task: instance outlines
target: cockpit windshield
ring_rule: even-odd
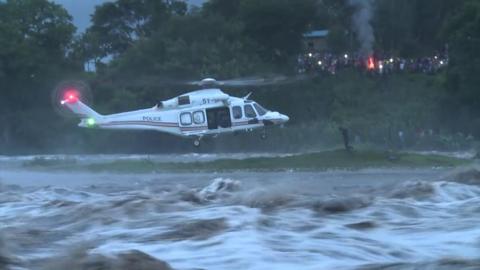
[[[255,103],[253,104],[257,112],[260,116],[262,116],[266,114],[268,110],[267,110],[257,103]]]

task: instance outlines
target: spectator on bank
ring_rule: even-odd
[[[345,150],[349,152],[353,150],[353,148],[350,144],[349,132],[348,129],[342,126],[340,126],[339,129],[340,133],[341,133],[345,149]]]

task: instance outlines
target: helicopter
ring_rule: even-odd
[[[106,115],[99,114],[81,101],[81,92],[74,87],[64,89],[60,104],[69,110],[81,120],[78,126],[84,128],[90,128],[122,130],[150,130],[162,132],[185,138],[193,138],[194,147],[199,147],[203,138],[208,136],[213,137],[223,134],[262,129],[261,138],[266,139],[265,127],[282,125],[289,121],[289,117],[276,111],[267,110],[258,103],[249,99],[251,93],[243,97],[234,97],[223,92],[218,86],[231,85],[237,86],[254,84],[258,85],[275,83],[275,81],[267,81],[263,79],[257,79],[237,81],[233,80],[227,81],[218,81],[212,78],[207,78],[200,81],[189,82],[188,84],[200,86],[200,89],[177,96],[167,100],[161,101],[151,108]]]

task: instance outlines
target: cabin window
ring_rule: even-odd
[[[245,105],[244,108],[246,117],[251,118],[255,118],[257,116],[252,106],[250,105]]]
[[[186,105],[190,104],[190,100],[189,96],[179,96],[178,99],[178,105]]]
[[[258,114],[261,116],[265,115],[267,112],[267,110],[258,104],[256,103],[254,103],[254,106]]]
[[[192,123],[192,117],[191,113],[187,112],[185,112],[180,114],[180,120],[181,124],[185,126],[186,125],[191,125]]]
[[[232,109],[233,118],[236,119],[241,119],[243,117],[242,110],[240,106],[233,106]]]
[[[203,124],[205,121],[205,116],[203,112],[204,111],[197,111],[193,113],[193,120],[195,124]]]

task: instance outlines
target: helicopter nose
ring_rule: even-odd
[[[280,118],[281,118],[282,123],[284,123],[288,122],[290,118],[286,115],[282,114]]]

